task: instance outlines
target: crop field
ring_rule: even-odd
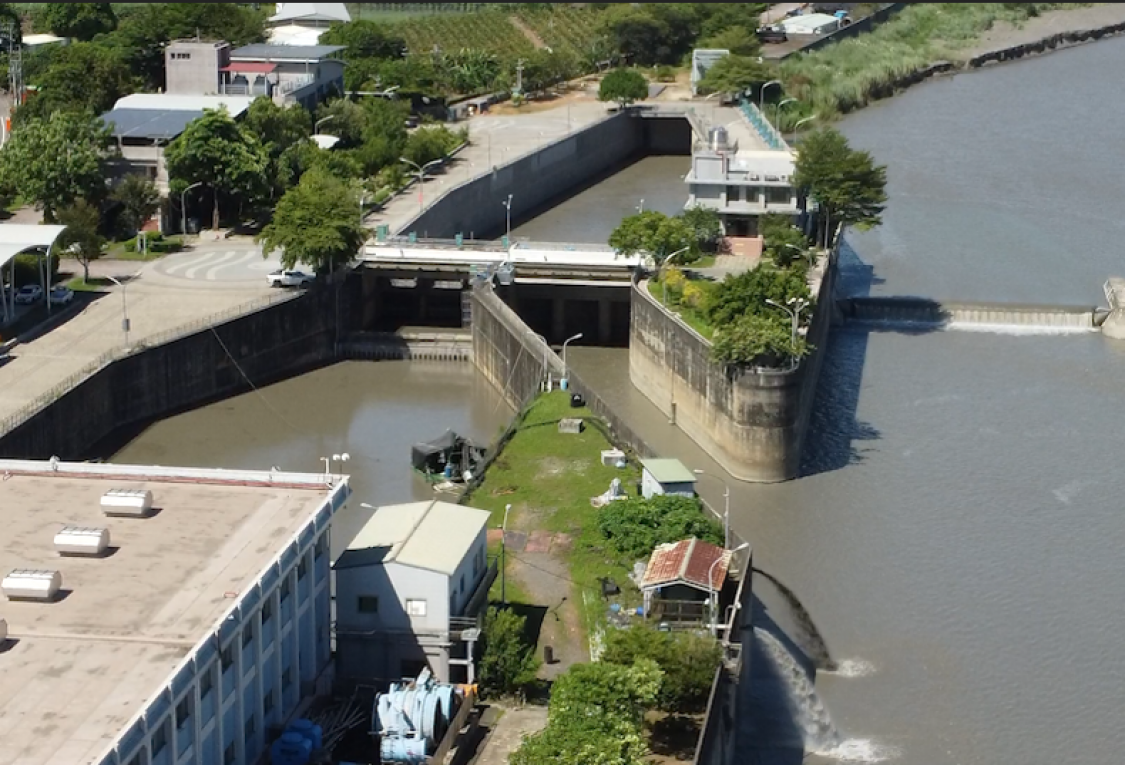
[[[393,25],[393,30],[404,38],[411,52],[431,51],[436,46],[445,51],[466,50],[485,51],[503,56],[526,55],[537,48],[530,37],[512,22],[515,18],[538,36],[543,44],[557,51],[569,50],[579,55],[588,55],[598,36],[597,27],[600,14],[596,11],[565,7],[550,10],[514,13],[498,10],[489,10],[472,13],[449,13],[412,18]]]

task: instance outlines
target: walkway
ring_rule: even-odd
[[[502,714],[481,746],[481,751],[472,761],[473,765],[507,765],[510,756],[521,744],[524,736],[538,732],[546,726],[548,713],[547,706],[527,706],[520,708],[503,710]]]

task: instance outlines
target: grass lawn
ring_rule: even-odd
[[[88,281],[84,280],[80,275],[71,279],[65,283],[65,286],[75,292],[100,292],[112,286],[112,282],[108,279],[93,277]]]
[[[653,278],[647,282],[650,295],[658,302],[663,302],[666,296],[668,309],[675,313],[687,324],[706,339],[712,339],[714,331],[702,313],[689,306],[681,303],[679,294],[669,289],[666,295],[662,284]],[[706,291],[714,287],[715,282],[707,280],[698,279],[690,281]]]
[[[108,259],[134,261],[150,261],[158,259],[169,253],[164,251],[156,252],[151,250],[147,253],[136,251],[130,251],[126,249],[125,243],[121,242],[117,242],[108,246],[102,257]]]
[[[492,512],[491,528],[502,525],[506,503],[512,505],[507,528],[520,528],[522,520],[533,520],[535,529],[573,534],[574,544],[564,555],[574,585],[582,592],[596,593],[597,613],[585,612],[585,626],[588,630],[600,616],[603,605],[598,577],[611,576],[621,588],[625,604],[641,598],[627,577],[629,569],[604,550],[596,527],[597,509],[591,506],[590,499],[606,492],[613,478],[620,478],[624,489],[636,493],[640,469],[632,463],[625,469],[602,466],[599,452],[613,447],[598,429],[588,424],[596,418],[587,408],[571,409],[569,394],[560,390],[541,395],[527,412],[514,435],[488,469],[483,482],[463,503]],[[583,417],[588,425],[581,434],[559,434],[557,422],[566,417]],[[521,592],[508,576],[508,601],[535,604],[535,593]]]

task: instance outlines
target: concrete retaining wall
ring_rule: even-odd
[[[836,270],[833,256],[819,288],[818,306],[807,337],[814,350],[795,370],[775,370],[727,365],[711,361],[711,343],[654,300],[643,282],[633,287],[630,345],[630,376],[632,383],[668,417],[733,476],[743,481],[776,482],[796,478],[827,340]]]
[[[148,422],[251,389],[249,381],[258,386],[330,363],[336,358],[337,326],[348,327],[354,281],[338,289],[328,284],[297,297],[113,362],[0,439],[0,457],[7,458],[81,460],[106,456],[96,452],[99,444]]]

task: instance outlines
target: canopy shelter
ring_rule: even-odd
[[[411,450],[411,461],[414,469],[427,475],[443,475],[447,477],[462,478],[465,471],[472,471],[483,456],[485,448],[451,430],[447,430],[444,434],[428,442],[415,444]],[[450,467],[447,474],[446,466]]]
[[[13,316],[15,282],[13,261],[18,254],[37,248],[45,250],[48,256],[58,236],[65,230],[65,226],[60,225],[0,224],[0,314],[5,322]],[[50,290],[50,268],[41,268],[45,298],[50,312],[50,301],[46,298]],[[2,278],[6,267],[10,278]]]

